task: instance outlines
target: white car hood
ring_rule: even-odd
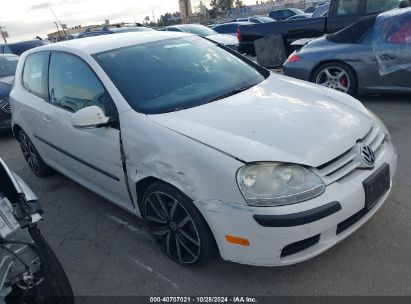
[[[206,36],[206,38],[226,46],[233,45],[238,45],[238,41],[237,38],[229,35],[221,34],[218,34],[214,35]]]
[[[362,139],[374,124],[366,109],[357,101],[347,95],[288,77],[271,74],[269,78],[260,84],[246,91],[215,102],[189,109],[168,113],[147,116],[152,120],[159,124],[245,162],[264,161],[277,161],[295,163],[316,167],[330,161],[353,147],[358,139]]]

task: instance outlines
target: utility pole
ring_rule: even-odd
[[[6,45],[7,43],[6,36],[5,32],[3,32],[4,27],[2,26],[0,26],[0,34],[2,37],[5,43]]]

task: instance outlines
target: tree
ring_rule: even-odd
[[[213,10],[218,10],[219,5],[219,1],[217,0],[211,0],[210,5]]]
[[[221,8],[223,10],[228,10],[233,8],[234,4],[234,0],[218,0],[219,8]]]
[[[235,6],[236,8],[240,8],[245,7],[245,5],[242,0],[235,0]]]

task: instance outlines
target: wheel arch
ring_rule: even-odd
[[[140,211],[141,216],[143,219],[143,198],[145,190],[151,185],[157,182],[163,183],[168,185],[174,188],[191,201],[193,200],[187,193],[174,184],[157,177],[153,176],[148,176],[136,182],[135,187],[136,187],[137,201],[137,205]],[[206,218],[196,205],[195,203],[192,203],[193,207],[196,208],[203,218],[209,229],[214,242],[214,244],[218,251],[220,250],[218,243],[214,234],[214,229],[211,228],[209,223]]]
[[[12,131],[15,138],[17,138],[17,135],[20,130],[23,130],[22,127],[21,128],[18,124],[14,124],[12,127]]]

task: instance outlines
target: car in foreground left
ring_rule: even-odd
[[[9,96],[12,86],[14,82],[14,77],[19,57],[14,55],[8,55],[0,54],[0,131],[10,130],[11,126],[11,110],[9,100]]]
[[[234,51],[192,34],[163,32],[147,32],[143,34],[128,33],[73,40],[44,47],[24,53],[18,64],[16,81],[11,94],[14,133],[34,174],[45,177],[53,168],[94,192],[145,220],[153,237],[165,254],[178,263],[188,265],[204,263],[219,252],[223,259],[253,265],[276,266],[298,263],[319,255],[353,233],[372,217],[388,198],[397,166],[397,155],[388,130],[378,118],[358,101],[348,95],[270,72]]]
[[[40,303],[49,304],[74,304],[73,292],[69,281],[63,268],[51,247],[41,233],[37,224],[42,220],[43,210],[37,198],[25,182],[8,168],[0,157],[0,215],[1,219],[0,226],[0,303],[15,304],[25,303],[30,304]]]

